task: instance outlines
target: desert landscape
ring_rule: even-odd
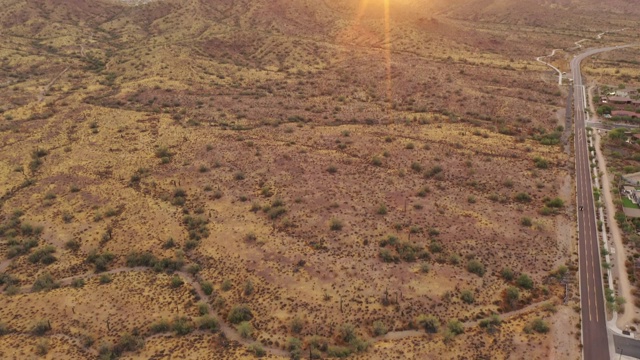
[[[535,59],[561,49],[546,60],[564,72],[585,38],[595,44],[621,44],[637,39],[632,6],[620,0],[596,10],[593,1],[434,1],[242,0],[204,1],[2,0],[0,55],[0,357],[66,359],[264,358],[445,359],[579,359],[581,342],[571,131],[565,123],[568,86],[559,86],[556,73]],[[585,65],[585,73],[601,83],[638,82],[637,49],[619,55],[600,55]],[[610,72],[607,66],[613,62],[627,66]],[[603,31],[627,28],[598,37]]]

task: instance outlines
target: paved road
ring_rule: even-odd
[[[591,178],[591,172],[586,135],[585,123],[587,119],[586,106],[586,95],[581,73],[580,65],[583,59],[598,53],[614,50],[620,47],[610,47],[598,49],[591,49],[575,57],[571,62],[571,70],[574,81],[575,139],[577,198],[577,205],[583,207],[583,211],[578,211],[579,265],[583,346],[583,360],[610,360],[606,323],[606,316],[599,246],[598,240],[595,210]]]

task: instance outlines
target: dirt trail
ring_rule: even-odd
[[[65,73],[71,68],[67,67],[53,79],[45,86],[42,89],[38,95],[38,102],[40,102],[44,101],[45,94],[49,91],[50,87]]]
[[[615,260],[615,267],[619,288],[619,295],[623,296],[628,302],[624,305],[624,312],[618,314],[617,323],[618,328],[623,329],[627,325],[632,323],[636,313],[635,307],[632,300],[631,286],[625,270],[625,264],[626,256],[620,229],[615,219],[615,208],[612,197],[611,188],[611,183],[612,179],[607,171],[606,162],[601,150],[601,140],[599,131],[595,131],[595,141],[596,155],[600,172],[602,173],[602,177],[601,181],[603,190],[602,193],[605,203],[605,211],[607,219],[607,224],[614,244],[615,254],[610,254]]]
[[[91,273],[73,276],[57,280],[61,286],[69,286],[73,280],[80,279],[89,279],[101,276],[107,274],[114,274],[126,272],[136,272],[151,271],[149,267],[122,267],[99,273]],[[400,331],[391,331],[384,335],[372,339],[373,342],[389,340],[397,340],[414,337],[420,337],[425,335],[425,331],[415,330],[404,330]],[[232,326],[224,322],[219,319],[220,329],[228,340],[237,342],[243,345],[248,346],[252,345],[255,341],[243,338],[240,335]],[[178,275],[188,284],[192,286],[199,297],[204,300],[210,299],[203,291],[199,282],[191,274],[181,271],[177,271],[173,273]],[[535,310],[549,301],[535,303],[521,309],[508,313],[498,314],[499,318],[503,321]],[[265,350],[273,355],[285,357],[289,356],[288,352],[279,348],[263,346]],[[470,328],[478,325],[479,321],[469,321],[464,323],[464,328]],[[25,286],[20,289],[20,293],[28,293],[33,292],[31,287]],[[216,314],[209,301],[205,301],[208,307],[209,313]],[[8,265],[11,261],[4,261],[1,265]]]
[[[107,274],[114,274],[128,272],[136,272],[153,271],[147,267],[121,267],[107,271],[98,273],[91,273],[73,276],[57,280],[61,286],[69,286],[73,280],[80,279],[89,279],[101,276]],[[202,289],[199,282],[194,279],[190,274],[182,271],[177,271],[173,273],[178,275],[188,284],[193,287],[198,295],[207,305],[210,314],[216,314],[208,300],[209,298]],[[238,332],[233,327],[218,319],[221,330],[228,340],[237,342],[243,345],[249,346],[256,342],[254,340],[242,338]],[[273,347],[262,346],[268,352],[276,356],[289,357],[288,351]],[[20,288],[20,293],[28,293],[33,292],[31,286],[25,286]]]

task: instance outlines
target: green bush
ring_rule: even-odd
[[[266,355],[266,352],[262,344],[258,343],[253,343],[249,348],[250,351],[253,352],[256,357],[262,357]]]
[[[181,287],[184,283],[180,276],[176,275],[175,275],[171,278],[171,282],[170,283],[172,288],[176,288]]]
[[[528,275],[524,274],[521,274],[517,279],[516,281],[517,285],[525,289],[532,289],[534,284],[533,285],[533,281]]]
[[[253,333],[254,330],[252,324],[247,321],[243,321],[237,325],[236,329],[241,337],[246,339],[252,337]]]
[[[546,333],[549,331],[549,327],[547,323],[542,319],[541,318],[537,318],[533,320],[526,326],[528,327],[532,330],[538,333]],[[531,332],[529,331],[528,331],[525,327],[525,332]]]
[[[227,319],[230,323],[237,324],[244,321],[250,321],[253,317],[252,313],[249,307],[245,305],[239,305],[233,307],[229,313]]]
[[[351,324],[346,323],[342,325],[341,325],[339,329],[338,330],[339,336],[341,340],[347,343],[353,340],[357,337],[355,330],[355,327]]]
[[[200,330],[208,330],[212,332],[217,332],[220,328],[217,319],[209,315],[204,315],[204,316],[197,318],[196,321],[197,325]]]
[[[434,316],[430,315],[428,316],[423,314],[417,317],[416,322],[419,326],[423,328],[427,333],[437,333],[439,328],[440,324],[439,320]]]
[[[475,299],[473,293],[469,290],[463,290],[460,297],[462,301],[468,304],[470,304],[474,303]]]
[[[387,326],[381,321],[374,321],[373,326],[373,332],[375,336],[381,336],[387,334],[388,330]]]
[[[46,246],[38,249],[31,253],[28,258],[28,261],[35,264],[35,263],[50,264],[56,261],[56,258],[52,254],[56,252],[56,248],[50,245]]]
[[[513,280],[515,275],[514,274],[513,270],[507,267],[506,267],[501,270],[501,277],[506,280],[509,281]]]
[[[467,264],[467,269],[468,271],[477,275],[481,277],[485,274],[485,268],[483,264],[478,261],[474,259],[475,260],[470,260]]]
[[[206,295],[211,295],[213,292],[213,284],[210,282],[204,281],[200,283],[202,290],[205,294]]]
[[[327,350],[327,355],[331,357],[341,358],[345,358],[350,356],[352,352],[350,348],[341,346],[329,346]]]
[[[37,277],[32,287],[32,290],[37,292],[40,291],[49,291],[55,289],[59,287],[59,283],[55,281],[52,275],[48,273],[44,273]]]
[[[192,332],[193,330],[193,326],[190,319],[186,317],[182,316],[184,317],[177,317],[173,320],[171,328],[178,335],[186,335]]]
[[[165,319],[159,319],[159,320],[155,322],[150,325],[150,331],[153,333],[157,333],[166,332],[170,330],[171,329],[171,325],[169,321]]]
[[[127,255],[126,259],[126,263],[128,267],[136,267],[140,266],[147,267],[154,267],[158,260],[152,253],[148,252],[132,252]]]
[[[51,330],[51,326],[49,320],[47,320],[43,319],[38,321],[32,326],[31,331],[32,334],[37,336],[41,336]]]
[[[447,325],[447,329],[452,333],[455,335],[458,335],[464,333],[464,327],[462,323],[456,319],[450,321]]]
[[[532,199],[530,195],[526,193],[522,192],[518,193],[514,196],[514,198],[515,200],[522,203],[527,203],[532,201]]]
[[[531,218],[527,217],[523,217],[521,220],[521,225],[524,226],[528,227],[532,226],[532,222]]]

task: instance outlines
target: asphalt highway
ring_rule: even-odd
[[[585,89],[583,82],[580,65],[585,58],[599,53],[613,50],[620,47],[610,47],[598,49],[592,49],[576,56],[571,62],[571,71],[573,76],[575,119],[575,154],[577,198],[578,213],[579,264],[583,349],[583,360],[606,360],[610,359],[606,322],[606,316],[600,253],[600,247],[598,242],[596,218],[591,177],[591,171],[585,124],[587,119]]]

